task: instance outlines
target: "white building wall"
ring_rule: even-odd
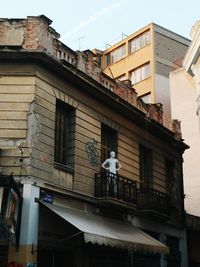
[[[200,200],[200,149],[199,122],[198,118],[196,114],[196,92],[194,80],[192,78],[183,68],[170,73],[170,78],[171,100],[171,111],[173,119],[177,119],[181,121],[181,125],[182,135],[185,141],[190,147],[190,149],[186,150],[183,156],[184,158],[183,168],[184,180],[185,204],[185,208],[187,213],[195,215],[200,217],[200,210],[199,206]]]

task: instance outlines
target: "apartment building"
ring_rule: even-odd
[[[125,80],[129,78],[139,97],[147,103],[160,103],[163,105],[164,119],[164,124],[168,127],[171,118],[169,76],[170,71],[178,68],[181,66],[182,60],[191,41],[154,23],[152,23],[137,31],[126,38],[115,44],[110,46],[109,48],[104,51],[93,50],[102,57],[102,69],[104,73],[113,78],[119,80]]]
[[[182,162],[182,155],[188,147],[181,138],[177,128],[172,132],[162,125],[162,106],[155,104],[146,104],[139,98],[129,82],[116,80],[101,72],[101,67],[94,53],[90,51],[74,52],[58,40],[59,34],[50,26],[51,20],[43,16],[29,17],[25,19],[0,19],[0,171],[0,208],[1,213],[0,236],[0,266],[50,266],[54,267],[75,266],[93,267],[162,266],[187,266],[187,253],[184,223],[184,204]],[[102,170],[101,165],[113,150],[122,167],[114,176]]]
[[[172,117],[181,120],[181,125],[183,138],[185,139],[190,148],[184,155],[184,162],[183,166],[184,176],[185,206],[187,214],[187,220],[189,250],[189,264],[192,266],[198,266],[200,261],[199,252],[199,244],[200,232],[199,228],[200,220],[200,212],[199,208],[200,198],[200,183],[199,178],[200,170],[199,166],[200,150],[200,122],[199,117],[200,97],[200,49],[200,23],[198,20],[191,30],[191,43],[187,51],[183,61],[183,67],[171,73],[170,74],[171,101],[172,113]]]

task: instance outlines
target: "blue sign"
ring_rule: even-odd
[[[52,205],[53,201],[53,196],[48,194],[45,194],[43,197],[43,201],[49,203],[51,203]]]

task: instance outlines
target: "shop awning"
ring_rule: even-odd
[[[40,202],[45,206],[54,212],[69,223],[77,228],[83,232],[84,238],[85,243],[89,243],[108,246],[130,250],[147,252],[152,253],[156,253],[167,254],[169,251],[168,247],[155,239],[141,230],[131,224],[112,219],[105,217],[89,214],[59,206],[52,204]]]

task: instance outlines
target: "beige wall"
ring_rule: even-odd
[[[126,117],[124,117],[98,100],[88,95],[79,88],[74,86],[66,81],[57,78],[50,73],[41,68],[33,66],[32,70],[29,65],[23,67],[17,66],[15,75],[0,78],[0,87],[7,91],[6,95],[1,94],[0,108],[1,106],[0,115],[5,128],[0,129],[1,137],[1,146],[0,165],[4,167],[4,172],[9,174],[11,169],[14,176],[28,175],[40,185],[52,184],[63,189],[71,189],[82,192],[89,195],[94,195],[94,179],[95,173],[100,171],[100,167],[91,166],[86,153],[85,148],[85,143],[94,139],[98,142],[97,147],[100,154],[101,146],[101,122],[109,126],[118,131],[118,157],[121,163],[122,167],[120,174],[132,180],[139,181],[139,144],[141,143],[147,146],[153,150],[154,176],[154,188],[161,191],[166,192],[166,187],[165,158],[173,159],[177,156],[177,152],[165,143],[149,133],[147,129],[143,129],[139,127]],[[55,108],[56,98],[60,99],[76,108],[75,151],[75,170],[74,174],[54,168],[54,143],[55,121]],[[35,76],[31,77],[23,75],[24,70],[29,68],[30,72],[34,72],[36,68]],[[23,161],[20,161],[19,148],[23,145],[24,150]],[[24,115],[15,123],[18,110]],[[6,130],[17,134],[17,136],[8,137]],[[5,107],[10,107],[11,111],[5,111]],[[21,123],[24,128],[19,130]],[[12,71],[8,67],[7,72]],[[18,136],[19,132],[23,134]]]
[[[200,170],[199,164],[200,154],[199,122],[196,113],[196,92],[194,82],[191,77],[187,74],[183,68],[178,70],[171,73],[170,76],[171,98],[172,116],[173,119],[179,119],[181,122],[182,134],[185,141],[190,147],[190,149],[186,150],[184,154],[184,162],[183,166],[184,180],[184,187],[186,196],[185,199],[185,207],[187,212],[194,215],[200,216],[200,211],[199,207],[200,199],[200,182],[199,178]]]
[[[12,173],[16,175],[29,175],[30,171],[30,143],[31,137],[30,132],[28,128],[28,117],[30,117],[32,107],[34,102],[35,82],[35,78],[31,76],[17,76],[11,69],[11,74],[6,76],[1,76],[0,81],[0,145],[1,149],[0,156],[0,165],[3,169],[4,174],[10,175]],[[3,65],[3,70],[1,67],[1,73],[6,70]],[[20,157],[22,160],[21,162]]]
[[[150,62],[150,77],[140,82],[133,85],[136,90],[138,94],[138,96],[143,95],[152,91],[153,91],[154,86],[154,68],[153,63],[154,65],[153,58],[153,41],[152,24],[150,24],[124,39],[124,40],[114,45],[110,48],[105,51],[104,52],[102,60],[102,64],[103,72],[109,76],[112,77],[112,75],[116,78],[124,74],[126,75],[126,79],[130,79],[130,71],[134,70],[136,68],[145,64],[146,63]],[[150,30],[150,34],[151,38],[150,44],[135,52],[131,54],[128,53],[128,51],[129,41],[147,30]],[[106,63],[106,54],[108,53],[117,47],[118,47],[123,44],[127,45],[126,46],[126,57],[113,64],[111,64],[107,66]],[[152,102],[154,102],[153,98],[152,98]],[[153,97],[153,92],[152,93],[152,97]]]

